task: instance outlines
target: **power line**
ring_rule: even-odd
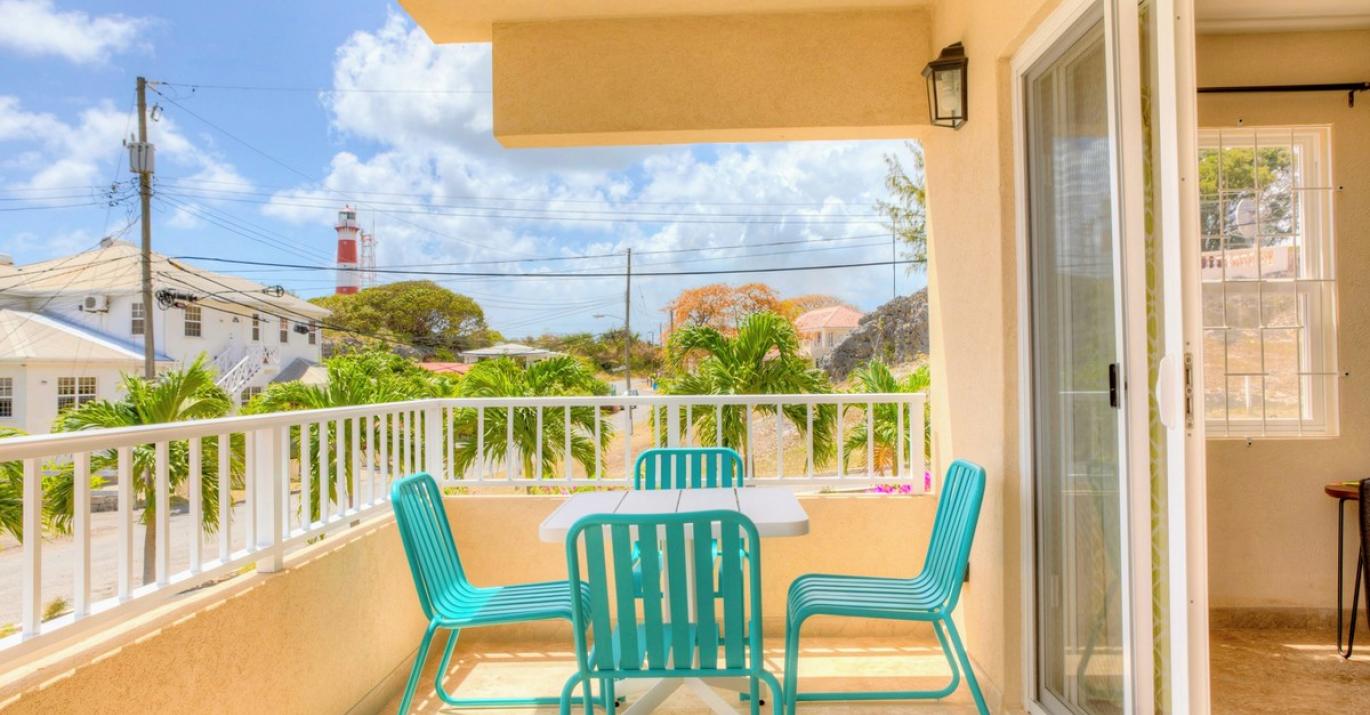
[[[312,93],[335,94],[360,93],[369,94],[441,94],[464,95],[490,95],[492,90],[474,89],[465,90],[459,89],[398,88],[335,88],[292,86],[271,86],[214,84],[183,82],[159,81],[155,84],[167,87],[175,87],[192,90],[207,89],[234,91],[253,91],[287,93]]]
[[[298,248],[291,244],[286,237],[258,228],[246,222],[235,219],[224,212],[216,211],[204,206],[184,202],[168,196],[164,193],[158,193],[153,198],[175,210],[185,212],[259,244],[266,245],[307,260],[327,260],[327,255],[318,251],[311,251],[306,248]]]
[[[906,259],[901,260],[807,266],[759,268],[755,269],[718,269],[714,270],[642,272],[635,274],[642,277],[665,276],[715,275],[761,273],[795,272],[857,268],[922,263],[916,260]],[[616,278],[624,276],[624,272],[534,273],[501,273],[379,269],[374,272],[390,274],[415,275],[467,276],[497,278]],[[298,264],[288,264],[204,256],[177,256],[181,260],[193,260],[245,265],[252,265],[291,268],[306,270],[360,270]]]
[[[437,208],[518,212],[532,212],[600,216],[609,214],[618,215],[662,216],[697,216],[763,219],[810,218],[804,214],[784,213],[756,213],[687,212],[680,210],[631,210],[622,206],[610,206],[606,208],[554,208],[550,205],[562,202],[556,199],[547,199],[541,207],[490,206],[474,205],[470,203],[443,203],[415,194],[405,196],[419,201],[401,201],[368,199],[367,204],[416,208]],[[185,192],[197,192],[184,195],[202,198],[222,198],[226,196],[261,197],[282,205],[291,205],[279,200],[281,192],[217,189],[179,186],[174,184],[170,187]],[[880,213],[848,213],[828,214],[823,217],[870,219],[881,219]],[[299,201],[322,201],[314,196],[300,195],[300,189],[287,189],[298,193],[285,197]],[[596,204],[602,206],[610,202],[604,201]]]

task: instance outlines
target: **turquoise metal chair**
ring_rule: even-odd
[[[773,710],[778,715],[782,707],[779,683],[763,666],[760,552],[745,560],[741,556],[742,542],[759,543],[755,525],[736,511],[706,511],[662,515],[590,515],[579,520],[568,533],[566,547],[570,582],[588,581],[589,600],[572,603],[578,671],[565,683],[561,698],[561,714],[568,715],[577,685],[587,685],[583,701],[587,715],[594,713],[587,683],[600,680],[605,708],[612,715],[616,706],[613,694],[615,679],[747,677],[751,712],[758,713],[761,682],[771,689]],[[712,534],[722,545],[719,568],[687,569],[687,553],[697,565],[712,562],[710,539],[690,536]],[[641,591],[635,588],[633,550],[640,551]]]
[[[941,699],[957,690],[962,672],[980,713],[989,713],[951,614],[957,605],[985,489],[985,470],[974,463],[958,460],[951,465],[940,498],[922,573],[910,579],[811,574],[799,577],[791,586],[788,597],[784,683],[787,711],[793,714],[796,701],[901,700]],[[819,615],[931,622],[953,674],[949,683],[941,689],[928,691],[830,692],[797,693],[797,678],[800,630],[806,619]]]
[[[743,486],[744,465],[741,456],[734,449],[723,447],[695,448],[670,447],[644,450],[635,461],[633,472],[635,489],[677,489]]]
[[[558,704],[559,697],[457,699],[447,693],[441,685],[462,628],[565,618],[571,621],[575,600],[589,598],[583,583],[573,588],[566,580],[495,587],[476,587],[470,583],[463,569],[444,508],[441,493],[434,479],[428,473],[418,473],[393,482],[391,493],[394,512],[422,609],[429,623],[419,647],[399,708],[401,715],[408,711],[432,640],[439,629],[451,630],[435,681],[436,693],[443,702],[457,707],[515,707]]]

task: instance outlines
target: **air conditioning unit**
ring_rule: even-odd
[[[81,306],[81,310],[85,312],[98,313],[108,312],[109,308],[109,297],[106,295],[90,295],[84,297]]]

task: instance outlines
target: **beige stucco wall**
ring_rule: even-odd
[[[372,525],[331,538],[288,560],[286,570],[271,575],[253,574],[189,596],[179,603],[126,625],[125,633],[54,657],[42,664],[21,664],[0,674],[0,710],[17,713],[179,713],[199,711],[320,713],[367,712],[390,699],[401,685],[424,625],[394,521],[386,517]],[[839,496],[804,497],[812,528],[806,537],[766,540],[761,551],[768,638],[781,639],[786,588],[796,575],[814,571],[909,576],[920,566],[936,507],[931,497]],[[448,514],[469,576],[478,585],[566,578],[564,546],[537,540],[537,525],[561,502],[561,497],[465,496],[447,499]],[[548,627],[484,629],[471,632],[464,640],[568,637],[570,628],[556,623]],[[813,631],[871,633],[871,622],[815,622]]]
[[[928,121],[921,69],[930,58],[927,12],[912,9],[745,15],[610,18],[495,24],[492,36],[494,135],[508,147],[662,143],[673,142],[881,138],[903,138]]]
[[[1344,92],[1309,94],[1200,95],[1199,110],[1201,126],[1331,124],[1332,133],[1334,192],[1338,295],[1341,436],[1334,439],[1244,441],[1216,440],[1208,443],[1209,604],[1218,609],[1280,607],[1329,611],[1335,604],[1336,502],[1321,493],[1324,483],[1370,477],[1370,321],[1370,282],[1364,269],[1370,265],[1370,242],[1366,241],[1370,219],[1370,95],[1359,95],[1356,108],[1349,108]],[[1197,51],[1199,85],[1283,84],[1364,81],[1370,73],[1370,30],[1262,35],[1200,36]]]

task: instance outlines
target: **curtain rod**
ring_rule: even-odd
[[[1346,91],[1348,98],[1348,107],[1354,107],[1356,93],[1370,90],[1370,82],[1349,82],[1345,83],[1330,83],[1308,84],[1230,86],[1208,87],[1201,87],[1197,90],[1199,94],[1214,93],[1264,93]]]

